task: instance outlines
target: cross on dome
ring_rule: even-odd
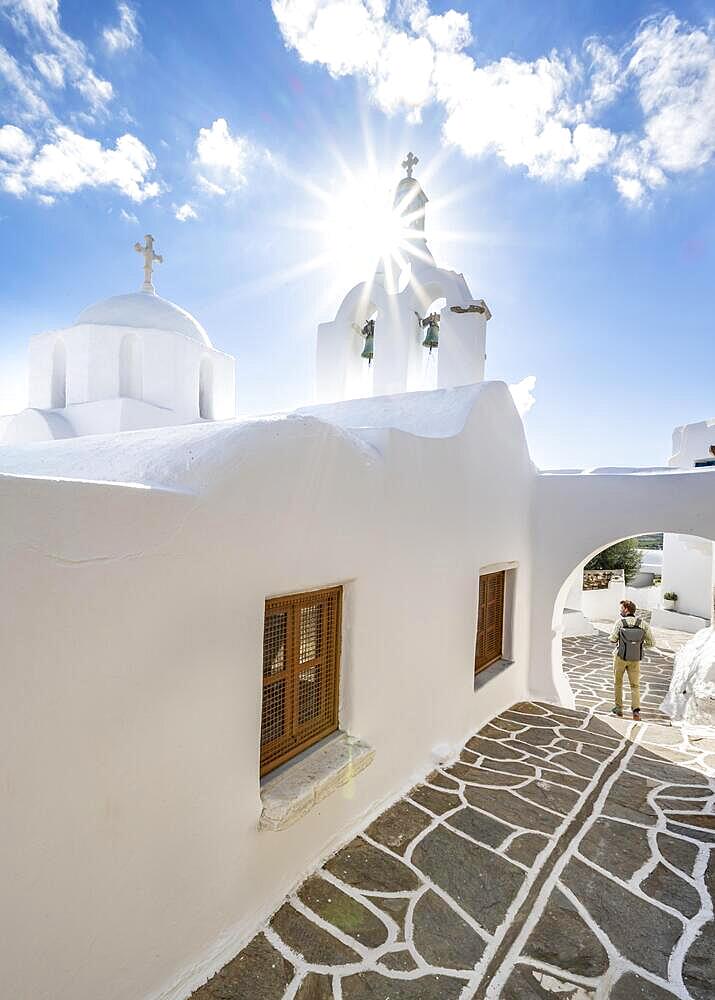
[[[406,159],[401,164],[403,168],[405,168],[408,178],[412,178],[412,173],[413,169],[419,161],[419,158],[417,157],[410,151],[407,155]]]
[[[163,256],[154,252],[154,237],[148,233],[145,237],[145,246],[138,242],[134,246],[135,251],[143,255],[144,259],[144,281],[142,285],[142,292],[155,293],[152,277],[154,263],[163,263]]]

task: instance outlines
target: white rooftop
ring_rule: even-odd
[[[211,346],[207,333],[198,321],[188,312],[174,303],[151,292],[142,291],[121,295],[113,296],[89,306],[80,313],[74,325],[84,324],[146,328],[177,333]]]
[[[493,382],[456,388],[353,400],[324,406],[307,407],[290,414],[279,414],[243,420],[239,419],[92,435],[66,439],[0,447],[0,475],[21,476],[146,485],[152,487],[197,492],[213,479],[236,452],[250,452],[264,445],[266,431],[275,435],[278,426],[302,427],[307,431],[318,422],[329,426],[360,452],[374,453],[362,432],[386,429],[421,437],[446,439],[460,434],[480,401],[488,406],[492,398],[512,409],[510,392],[503,383]]]

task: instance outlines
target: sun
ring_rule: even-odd
[[[404,222],[398,207],[393,206],[394,188],[394,176],[373,171],[358,172],[342,179],[338,189],[324,203],[323,214],[318,223],[326,250],[337,269],[356,275],[368,275],[386,264],[404,257],[407,247],[407,235]]]
[[[325,316],[349,288],[363,281],[379,281],[389,293],[400,292],[414,279],[414,264],[432,264],[433,260],[425,242],[424,209],[414,210],[413,188],[405,187],[397,166],[402,157],[376,156],[374,141],[366,144],[362,166],[333,146],[327,147],[332,154],[333,170],[320,180],[295,171],[287,164],[280,165],[284,176],[300,193],[298,214],[280,217],[280,224],[306,234],[300,242],[300,252],[294,264],[266,276],[255,288],[261,292],[317,274],[321,274],[320,289],[314,301],[315,316]],[[446,156],[443,150],[419,166],[419,184],[432,183]],[[431,215],[462,195],[462,190],[452,187],[448,196],[431,200]],[[434,218],[430,227],[430,238],[464,239],[464,234],[434,228]],[[402,161],[403,173],[407,166],[411,170],[419,160],[415,157],[412,163]]]

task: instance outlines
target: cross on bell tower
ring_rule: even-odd
[[[145,246],[138,242],[134,244],[134,249],[144,257],[144,281],[142,287],[142,291],[150,293],[155,293],[155,289],[152,280],[153,267],[154,263],[163,263],[163,256],[154,252],[154,237],[148,233],[145,237]]]
[[[419,161],[419,158],[417,157],[410,151],[407,155],[406,159],[401,164],[403,168],[405,168],[408,178],[412,178],[412,173],[413,169]]]
[[[404,237],[413,247],[417,245],[415,241],[420,241],[420,253],[424,255],[430,253],[424,244],[425,214],[426,205],[428,200],[417,179],[413,177],[413,169],[419,162],[419,158],[410,151],[402,162],[402,166],[406,172],[406,176],[401,179],[397,186],[393,203],[395,211],[402,221],[401,225],[404,232]]]

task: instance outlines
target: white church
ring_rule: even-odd
[[[30,343],[30,407],[0,424],[0,598],[3,610],[0,721],[2,827],[0,964],[5,997],[80,1000],[182,1000],[238,952],[302,877],[505,707],[526,698],[573,704],[561,661],[562,618],[572,570],[608,543],[650,530],[715,539],[715,471],[706,467],[540,472],[531,461],[522,423],[506,384],[483,377],[489,309],[459,274],[436,265],[427,244],[427,203],[409,155],[394,199],[414,247],[399,269],[384,267],[346,295],[334,319],[317,330],[316,405],[250,421],[235,418],[235,360],[214,347],[198,320],[154,291],[154,268],[161,264],[151,236],[137,246],[145,264],[143,288],[90,306],[69,326],[36,336]],[[432,366],[436,388],[424,391],[420,377]]]
[[[235,415],[235,359],[213,348],[203,326],[185,310],[156,294],[152,278],[154,265],[163,261],[155,251],[150,234],[143,245],[134,246],[144,257],[144,279],[141,291],[114,296],[85,308],[70,327],[39,334],[31,339],[29,350],[29,407],[17,415],[0,419],[0,443],[19,444],[227,418]]]

